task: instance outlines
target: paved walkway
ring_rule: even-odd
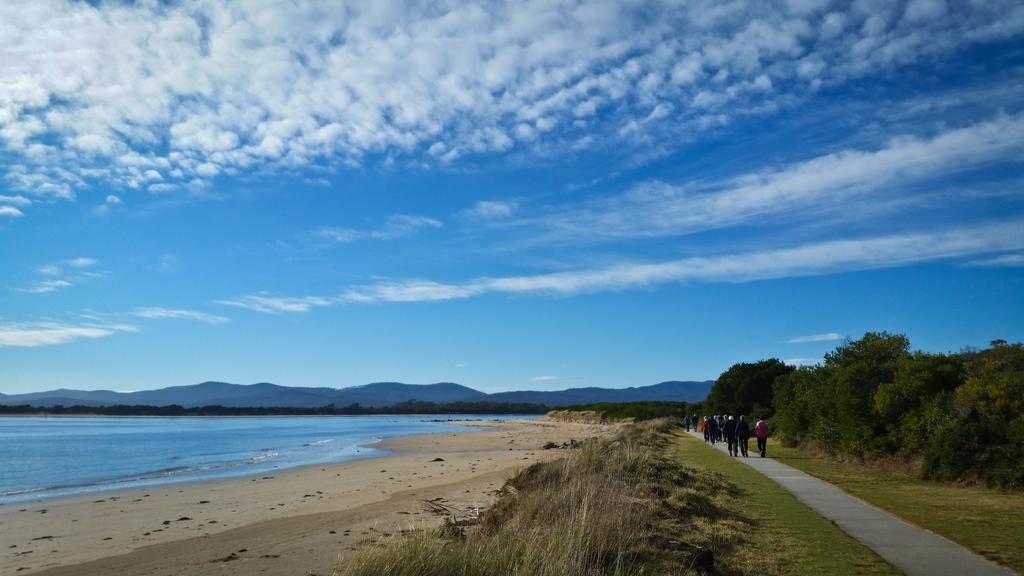
[[[739,461],[766,475],[823,516],[831,520],[841,529],[870,548],[895,567],[911,576],[1013,576],[1015,572],[992,562],[943,537],[905,521],[844,492],[835,486],[775,460],[771,458],[759,458],[756,449],[756,439],[751,438],[750,458],[737,457]],[[727,454],[727,443],[721,442],[715,446]],[[703,441],[701,433],[689,433]]]

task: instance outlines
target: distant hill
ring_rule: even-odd
[[[713,381],[668,381],[649,386],[614,389],[591,387],[570,389],[559,391],[516,391],[491,394],[487,396],[488,400],[499,402],[519,402],[544,404],[548,406],[566,406],[604,402],[665,401],[677,401],[694,402],[704,400],[710,391]]]
[[[418,385],[393,382],[383,382],[345,388],[326,388],[289,387],[266,383],[243,385],[213,382],[136,392],[118,392],[107,390],[86,391],[63,389],[45,392],[8,395],[0,394],[0,404],[41,406],[72,405],[96,406],[131,405],[163,406],[177,404],[188,408],[215,405],[230,407],[268,407],[315,408],[333,404],[340,407],[356,404],[368,407],[383,407],[413,400],[440,404],[463,401],[477,401],[543,404],[549,406],[563,406],[601,402],[651,400],[700,401],[708,395],[712,382],[687,382],[671,381],[650,386],[619,389],[597,388],[581,388],[558,391],[519,391],[488,394],[454,383],[441,383]]]

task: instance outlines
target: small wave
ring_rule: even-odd
[[[5,491],[0,491],[0,498],[25,495],[43,492],[51,489],[49,488],[30,488],[28,489],[24,489]]]
[[[203,467],[177,466],[153,471],[126,478],[113,480],[116,482],[123,482],[155,478],[159,478],[176,475],[193,471],[198,471]]]
[[[98,489],[114,488],[130,484],[144,483],[193,474],[200,475],[249,465],[262,463],[278,457],[278,453],[273,450],[266,450],[256,456],[245,460],[193,466],[177,466],[120,477],[77,483],[65,484],[0,491],[0,499],[22,497],[38,494],[88,492]]]
[[[194,471],[201,471],[201,467],[173,467],[131,476],[78,483],[47,486],[5,491],[0,492],[0,497],[22,496],[31,494],[69,491],[103,487],[168,477]]]
[[[261,451],[261,453],[248,459],[246,463],[253,464],[260,463],[277,458],[280,455],[277,451],[269,449]]]
[[[319,446],[329,444],[334,442],[334,439],[324,439],[322,440],[318,440],[307,443],[303,445],[304,447]]]

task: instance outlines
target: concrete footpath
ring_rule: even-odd
[[[943,537],[905,521],[844,492],[835,486],[770,458],[760,458],[756,450],[756,439],[751,438],[750,458],[738,457],[736,459],[772,479],[800,500],[834,523],[845,532],[870,548],[895,567],[911,576],[1011,576],[1018,573],[990,561]],[[727,453],[726,442],[715,444],[722,452]],[[701,433],[689,433],[703,441]]]

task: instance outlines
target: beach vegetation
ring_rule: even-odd
[[[669,457],[673,422],[664,418],[630,425],[610,437],[587,440],[560,460],[532,465],[506,483],[496,504],[463,534],[448,529],[404,535],[361,549],[335,571],[336,576],[402,576],[444,574],[510,576],[518,575],[559,576],[712,573],[714,557],[709,548],[690,544],[679,537],[691,522],[718,518],[722,511],[710,500],[716,492],[736,490],[729,482],[688,467]],[[746,522],[741,516],[729,521]]]

